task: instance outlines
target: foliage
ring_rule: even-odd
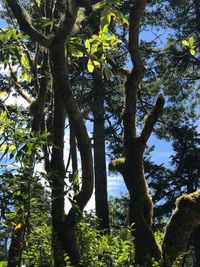
[[[118,267],[123,266],[133,266],[134,250],[132,244],[133,240],[131,233],[131,228],[125,228],[120,231],[119,230],[117,235],[112,234],[106,235],[102,235],[102,233],[96,229],[95,224],[89,225],[83,222],[81,222],[79,226],[80,236],[80,243],[82,258],[82,262],[83,266],[93,267],[100,266],[114,266]]]

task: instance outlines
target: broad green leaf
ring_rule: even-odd
[[[192,35],[189,39],[190,48],[191,47],[194,45],[194,37]]]
[[[51,134],[49,132],[45,132],[41,134],[40,137],[41,139],[45,139]]]
[[[8,93],[4,91],[5,92],[0,92],[0,97],[5,97],[9,94]]]
[[[15,227],[13,231],[15,233],[16,233],[21,229],[22,225],[21,223],[18,223]]]
[[[105,33],[107,33],[109,25],[110,25],[111,19],[111,12],[110,8],[106,6],[103,11],[100,18],[100,30]]]
[[[89,59],[87,64],[87,68],[90,73],[92,73],[94,70],[94,66],[91,60],[92,59]]]
[[[88,39],[85,41],[85,46],[87,51],[90,52],[91,49],[90,42]]]
[[[41,0],[36,0],[37,5],[40,6],[41,4]]]
[[[96,67],[100,67],[101,65],[99,61],[94,60],[93,63],[95,66]]]
[[[182,40],[182,44],[185,46],[189,47],[189,44],[187,40]]]
[[[195,51],[192,47],[192,49],[190,49],[190,54],[194,56],[195,55]]]
[[[20,81],[24,81],[31,82],[32,80],[32,76],[30,72],[28,71],[23,71],[20,76]]]
[[[21,59],[21,63],[23,67],[29,67],[29,61],[28,60],[22,52]]]
[[[4,152],[9,150],[13,150],[15,147],[15,145],[10,145],[10,147],[7,143],[6,145],[2,145],[0,149],[0,152]]]

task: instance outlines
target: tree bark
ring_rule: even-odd
[[[144,175],[143,156],[146,144],[156,122],[163,109],[164,101],[163,97],[159,96],[155,105],[152,111],[147,118],[140,136],[137,135],[136,128],[136,120],[137,96],[140,84],[144,76],[145,70],[141,57],[139,47],[139,41],[140,23],[147,1],[143,0],[137,0],[130,11],[129,26],[129,52],[131,56],[133,67],[131,73],[127,75],[127,80],[125,84],[125,104],[123,121],[124,125],[124,144],[125,160],[124,179],[130,196],[129,211],[129,221],[132,226],[133,223],[133,234],[135,239],[136,263],[143,264],[149,260],[149,257],[159,260],[161,257],[161,252],[156,242],[151,228],[153,211],[153,206],[152,201]]]
[[[194,267],[196,267],[200,266],[200,224],[195,230],[193,234],[193,241],[195,256],[195,263]]]
[[[56,256],[59,246],[68,251],[64,252],[69,254],[71,262],[76,266],[78,266],[79,259],[76,239],[73,243],[70,239],[72,237],[76,238],[76,232],[73,231],[76,227],[77,219],[77,214],[81,212],[90,198],[93,190],[93,169],[91,147],[90,142],[83,119],[77,104],[73,98],[68,78],[67,66],[66,64],[64,51],[64,43],[58,42],[56,41],[51,50],[52,62],[52,70],[55,88],[54,120],[58,122],[53,126],[54,147],[52,154],[52,167],[51,171],[53,176],[53,180],[54,184],[52,190],[52,217],[53,227],[58,246],[55,249],[55,256],[57,259],[54,264],[57,267],[63,266],[62,260],[60,256]],[[79,210],[73,205],[67,216],[64,216],[63,192],[64,188],[63,159],[63,149],[64,143],[63,136],[65,112],[67,112],[71,122],[73,125],[77,141],[81,156],[82,172],[82,187],[78,194],[74,198]]]
[[[59,1],[55,2],[54,14],[59,21],[59,28],[53,28],[53,31],[49,37],[35,29],[27,19],[23,10],[17,1],[9,0],[5,0],[16,18],[21,30],[30,36],[32,40],[49,49],[51,56],[51,69],[53,78],[54,90],[54,96],[53,135],[53,143],[51,163],[52,200],[52,225],[53,231],[52,236],[53,242],[52,242],[54,257],[54,267],[64,267],[64,252],[68,254],[73,265],[79,266],[79,258],[76,240],[76,234],[75,230],[78,216],[83,210],[92,195],[93,187],[93,164],[91,146],[83,118],[77,103],[73,97],[70,86],[65,51],[65,42],[69,37],[75,23],[77,17],[79,5],[79,1],[72,1],[61,10]],[[64,186],[65,172],[63,156],[64,142],[64,135],[65,117],[67,113],[73,125],[77,141],[78,148],[81,156],[82,174],[82,186],[78,194],[76,194],[73,201],[77,204],[73,206],[67,215],[64,214]],[[80,5],[86,4],[84,0]],[[72,240],[69,238],[75,238]]]
[[[164,263],[164,267],[171,267],[173,262],[179,257],[183,256],[183,253],[186,251],[187,245],[191,237],[192,233],[198,226],[200,222],[200,190],[193,193],[183,195],[176,200],[176,209],[170,220],[167,225],[162,247]],[[181,267],[181,261],[180,264]]]
[[[7,266],[10,267],[20,267],[21,265],[21,257],[23,249],[23,234],[24,230],[23,227],[16,233],[12,232],[11,243],[9,248],[8,257],[8,261]]]
[[[93,93],[93,109],[94,123],[93,128],[94,150],[94,158],[95,180],[95,200],[96,214],[99,219],[99,224],[100,230],[104,230],[109,232],[109,214],[108,207],[107,184],[106,160],[105,155],[106,155],[105,148],[105,144],[104,121],[104,116],[105,112],[104,107],[104,102],[105,86],[99,72],[95,71],[93,75],[94,80]]]

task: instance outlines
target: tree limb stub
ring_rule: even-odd
[[[145,122],[143,129],[141,133],[141,141],[144,145],[145,146],[148,139],[149,138],[158,119],[163,110],[165,100],[162,94],[160,94],[157,99],[157,100],[153,109],[149,114]]]

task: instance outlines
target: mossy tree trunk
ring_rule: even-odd
[[[93,189],[93,164],[90,140],[87,133],[83,118],[77,103],[73,97],[69,80],[68,67],[65,52],[65,44],[69,37],[77,17],[79,7],[76,1],[72,1],[64,8],[60,5],[60,1],[55,1],[54,6],[54,11],[53,16],[60,21],[57,28],[53,28],[50,37],[44,33],[39,31],[27,20],[23,10],[17,1],[5,0],[16,18],[21,30],[30,36],[32,40],[38,43],[50,52],[51,58],[51,69],[53,80],[53,95],[54,99],[53,110],[53,130],[52,128],[53,142],[50,169],[52,192],[52,243],[55,267],[65,267],[64,254],[68,254],[73,265],[78,267],[80,258],[76,235],[76,226],[78,218],[91,196]],[[66,215],[64,209],[64,181],[65,177],[64,154],[64,133],[66,114],[69,117],[73,127],[77,141],[77,145],[80,152],[82,171],[82,186],[78,193],[74,195],[74,201],[76,205],[71,207],[70,211]],[[81,5],[85,4],[82,1]]]
[[[155,241],[151,228],[153,208],[152,201],[144,175],[143,156],[147,141],[159,116],[163,110],[164,100],[161,94],[159,97],[153,109],[149,114],[140,135],[137,134],[136,129],[136,122],[137,96],[140,84],[144,76],[145,70],[139,49],[139,37],[141,17],[142,17],[147,1],[143,0],[138,0],[133,6],[130,11],[129,26],[129,51],[133,64],[133,68],[127,76],[127,80],[125,84],[125,105],[123,118],[124,126],[124,142],[125,162],[124,179],[130,195],[129,214],[129,218],[130,224],[133,224],[133,234],[135,238],[136,260],[137,263],[144,263],[149,256],[157,259],[161,259],[161,253],[159,248]]]
[[[190,194],[186,194],[180,197],[176,201],[176,209],[173,214],[166,227],[166,231],[162,245],[164,264],[165,267],[171,267],[173,262],[180,257],[180,261],[179,266],[181,266],[181,260],[185,253],[187,248],[188,242],[189,242],[194,231],[198,226],[200,222],[200,190]]]

